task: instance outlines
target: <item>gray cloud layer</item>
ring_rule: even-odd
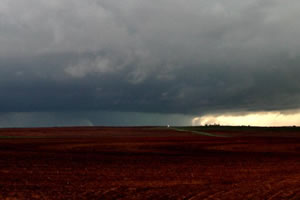
[[[4,112],[36,111],[87,110],[105,110],[142,112],[200,114],[226,111],[230,110],[243,111],[296,109],[300,107],[300,42],[298,38],[300,34],[300,2],[295,0],[288,1],[272,0],[251,0],[247,1],[233,0],[224,1],[210,0],[193,0],[189,1],[173,0],[152,1],[136,0],[51,0],[29,0],[25,2],[20,0],[1,0],[0,5],[0,110]]]
[[[158,126],[175,125],[177,126],[192,125],[192,117],[190,116],[174,114],[160,114],[146,113],[124,112],[116,112],[90,111],[76,112],[70,111],[72,112],[22,112],[0,113],[0,128],[11,127],[46,127],[69,126],[135,126]]]

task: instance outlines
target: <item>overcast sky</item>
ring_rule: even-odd
[[[67,113],[81,113],[94,112],[89,118],[108,112],[114,112],[117,117],[129,112],[132,119],[131,124],[135,123],[136,112],[143,115],[136,124],[159,123],[146,121],[155,113],[161,116],[184,116],[181,122],[186,122],[185,117],[232,112],[291,111],[300,109],[300,2],[296,0],[283,1],[279,0],[225,0],[163,0],[157,1],[128,0],[0,0],[0,106],[2,127],[9,122],[4,120],[2,116],[16,116],[12,113],[31,116],[30,113],[58,113],[62,116],[72,116]],[[70,118],[70,124],[80,124],[79,122]],[[41,116],[34,114],[34,119]],[[26,125],[36,123],[29,121]]]

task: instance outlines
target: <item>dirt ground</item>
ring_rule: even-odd
[[[261,137],[210,137],[187,132],[168,129],[148,127],[140,128],[47,128],[25,129],[0,129],[0,199],[122,199],[194,199],[300,199],[300,135],[294,134],[290,137]]]

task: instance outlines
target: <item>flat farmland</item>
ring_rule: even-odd
[[[248,131],[239,129],[231,130],[226,129],[210,130],[197,129],[192,130],[155,127],[118,128],[104,127],[79,127],[75,128],[41,128],[19,129],[0,129],[0,199],[191,199],[300,199],[300,131],[287,129],[278,131],[272,129],[264,130],[259,129]],[[217,137],[200,134],[203,132],[227,137]]]

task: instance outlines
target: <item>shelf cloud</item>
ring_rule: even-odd
[[[208,0],[193,0],[189,1],[171,0],[164,0],[157,2],[141,0],[55,0],[51,1],[41,0],[29,0],[25,2],[20,0],[1,0],[0,8],[0,112],[60,112],[105,110],[119,112],[163,113],[168,114],[174,113],[195,116],[211,115],[232,112],[266,112],[296,110],[300,108],[300,42],[298,38],[300,34],[299,17],[300,2],[295,0],[287,2],[278,0],[251,0],[247,1],[231,0],[226,1]]]

